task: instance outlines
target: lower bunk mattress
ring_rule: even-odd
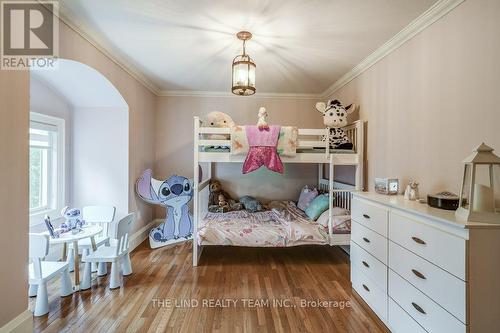
[[[285,201],[274,201],[269,204],[269,210],[252,213],[245,211],[236,211],[224,213],[208,213],[203,219],[197,234],[197,241],[199,245],[222,245],[256,247],[286,247],[310,244],[329,244],[328,227],[309,219],[302,210],[298,209],[293,202]],[[350,234],[350,215],[343,215],[333,217],[333,233],[338,234]]]

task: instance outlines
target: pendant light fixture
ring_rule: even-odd
[[[252,39],[252,34],[247,31],[241,31],[236,34],[238,39],[243,41],[243,53],[237,56],[233,59],[232,66],[232,93],[237,95],[244,96],[249,96],[255,94],[256,91],[255,80],[256,65],[255,64],[248,54],[246,54],[246,41]]]

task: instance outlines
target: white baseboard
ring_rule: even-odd
[[[131,236],[129,241],[130,251],[132,251],[138,246],[145,240],[149,237],[149,233],[151,229],[159,225],[163,220],[161,219],[155,219],[147,224],[147,225],[143,227],[132,235]]]
[[[29,333],[33,332],[33,315],[31,311],[26,310],[20,314],[12,320],[0,328],[0,333]]]

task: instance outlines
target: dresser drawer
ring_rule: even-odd
[[[392,333],[426,333],[426,331],[410,316],[390,298],[388,300],[388,325]]]
[[[396,244],[391,241],[389,243],[389,267],[413,285],[464,323],[466,323],[466,283],[454,276]]]
[[[386,293],[387,291],[387,266],[364,250],[355,243],[351,241],[350,256],[351,266],[355,265],[368,277],[373,280],[382,291]]]
[[[359,246],[365,250],[383,263],[387,265],[387,239],[375,232],[352,220],[351,227],[351,240],[355,242]]]
[[[390,269],[389,272],[389,281],[388,288],[390,297],[409,314],[427,331],[431,333],[434,332],[443,333],[441,332],[465,333],[467,329],[465,325],[440,306],[410,284]]]
[[[364,200],[358,198],[354,198],[351,205],[352,215],[352,219],[376,232],[385,237],[387,237],[388,209],[382,206],[374,204]]]
[[[362,273],[361,269],[356,265],[351,265],[351,278],[352,286],[356,291],[370,307],[379,317],[381,319],[385,321],[387,317],[387,296],[386,292],[382,291],[372,280]]]
[[[394,212],[390,212],[389,239],[433,263],[456,276],[465,281],[466,241],[463,239],[417,221]]]

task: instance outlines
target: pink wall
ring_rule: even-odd
[[[483,141],[492,146],[500,155],[500,65],[499,21],[500,2],[496,0],[467,0],[440,20],[426,29],[334,94],[335,98],[352,101],[360,105],[360,118],[367,121],[367,168],[369,189],[373,189],[373,177],[398,177],[405,183],[411,178],[421,182],[421,192],[426,193],[448,189],[458,194],[461,179],[462,161],[474,147]]]
[[[27,309],[28,302],[27,297],[28,230],[29,226],[28,215],[28,137],[29,115],[29,71],[10,71],[0,70],[0,154],[3,158],[0,164],[0,203],[1,207],[0,228],[0,263],[2,263],[2,270],[0,274],[0,328]]]

